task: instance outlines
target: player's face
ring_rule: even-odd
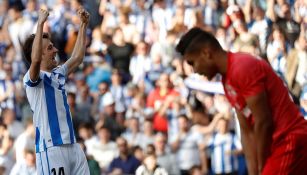
[[[49,69],[51,70],[56,67],[58,63],[57,62],[55,58],[58,51],[58,49],[54,47],[53,43],[48,39],[43,39],[42,58],[45,64],[48,68]]]
[[[186,54],[184,57],[186,61],[189,65],[193,67],[195,73],[197,73],[205,76],[210,80],[217,74],[217,70],[213,61],[213,58],[209,58],[209,55],[202,52],[198,53],[190,54]]]

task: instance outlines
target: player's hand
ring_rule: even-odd
[[[44,9],[40,9],[39,11],[38,18],[38,23],[43,24],[45,22],[46,22],[47,19],[49,15],[49,12],[48,11]]]
[[[90,17],[89,13],[83,8],[79,8],[81,9],[78,9],[77,13],[81,21],[81,23],[88,24]]]

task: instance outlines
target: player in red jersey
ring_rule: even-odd
[[[236,110],[240,125],[243,148],[246,157],[248,169],[250,175],[260,174],[269,175],[287,174],[294,175],[302,174],[307,172],[307,123],[299,112],[299,110],[292,100],[285,85],[265,60],[243,53],[233,53],[223,50],[216,38],[213,35],[198,28],[193,28],[183,36],[176,47],[176,49],[191,66],[193,66],[195,72],[206,76],[210,81],[218,72],[222,75],[225,94],[231,104]]]

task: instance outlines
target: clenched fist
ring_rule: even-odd
[[[38,15],[38,23],[43,24],[45,22],[46,22],[47,19],[49,15],[49,12],[47,10],[41,9],[40,8]]]
[[[78,9],[77,13],[81,21],[81,23],[83,23],[88,24],[90,16],[88,12],[83,8],[79,8],[81,9]]]

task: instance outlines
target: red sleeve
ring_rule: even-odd
[[[234,71],[236,72],[234,77],[235,77],[234,81],[235,81],[239,88],[240,92],[244,98],[257,95],[265,90],[265,83],[266,75],[265,70],[262,64],[263,64],[262,61],[254,59],[248,59],[243,62],[240,62],[243,64],[239,64],[235,67],[238,68]]]

